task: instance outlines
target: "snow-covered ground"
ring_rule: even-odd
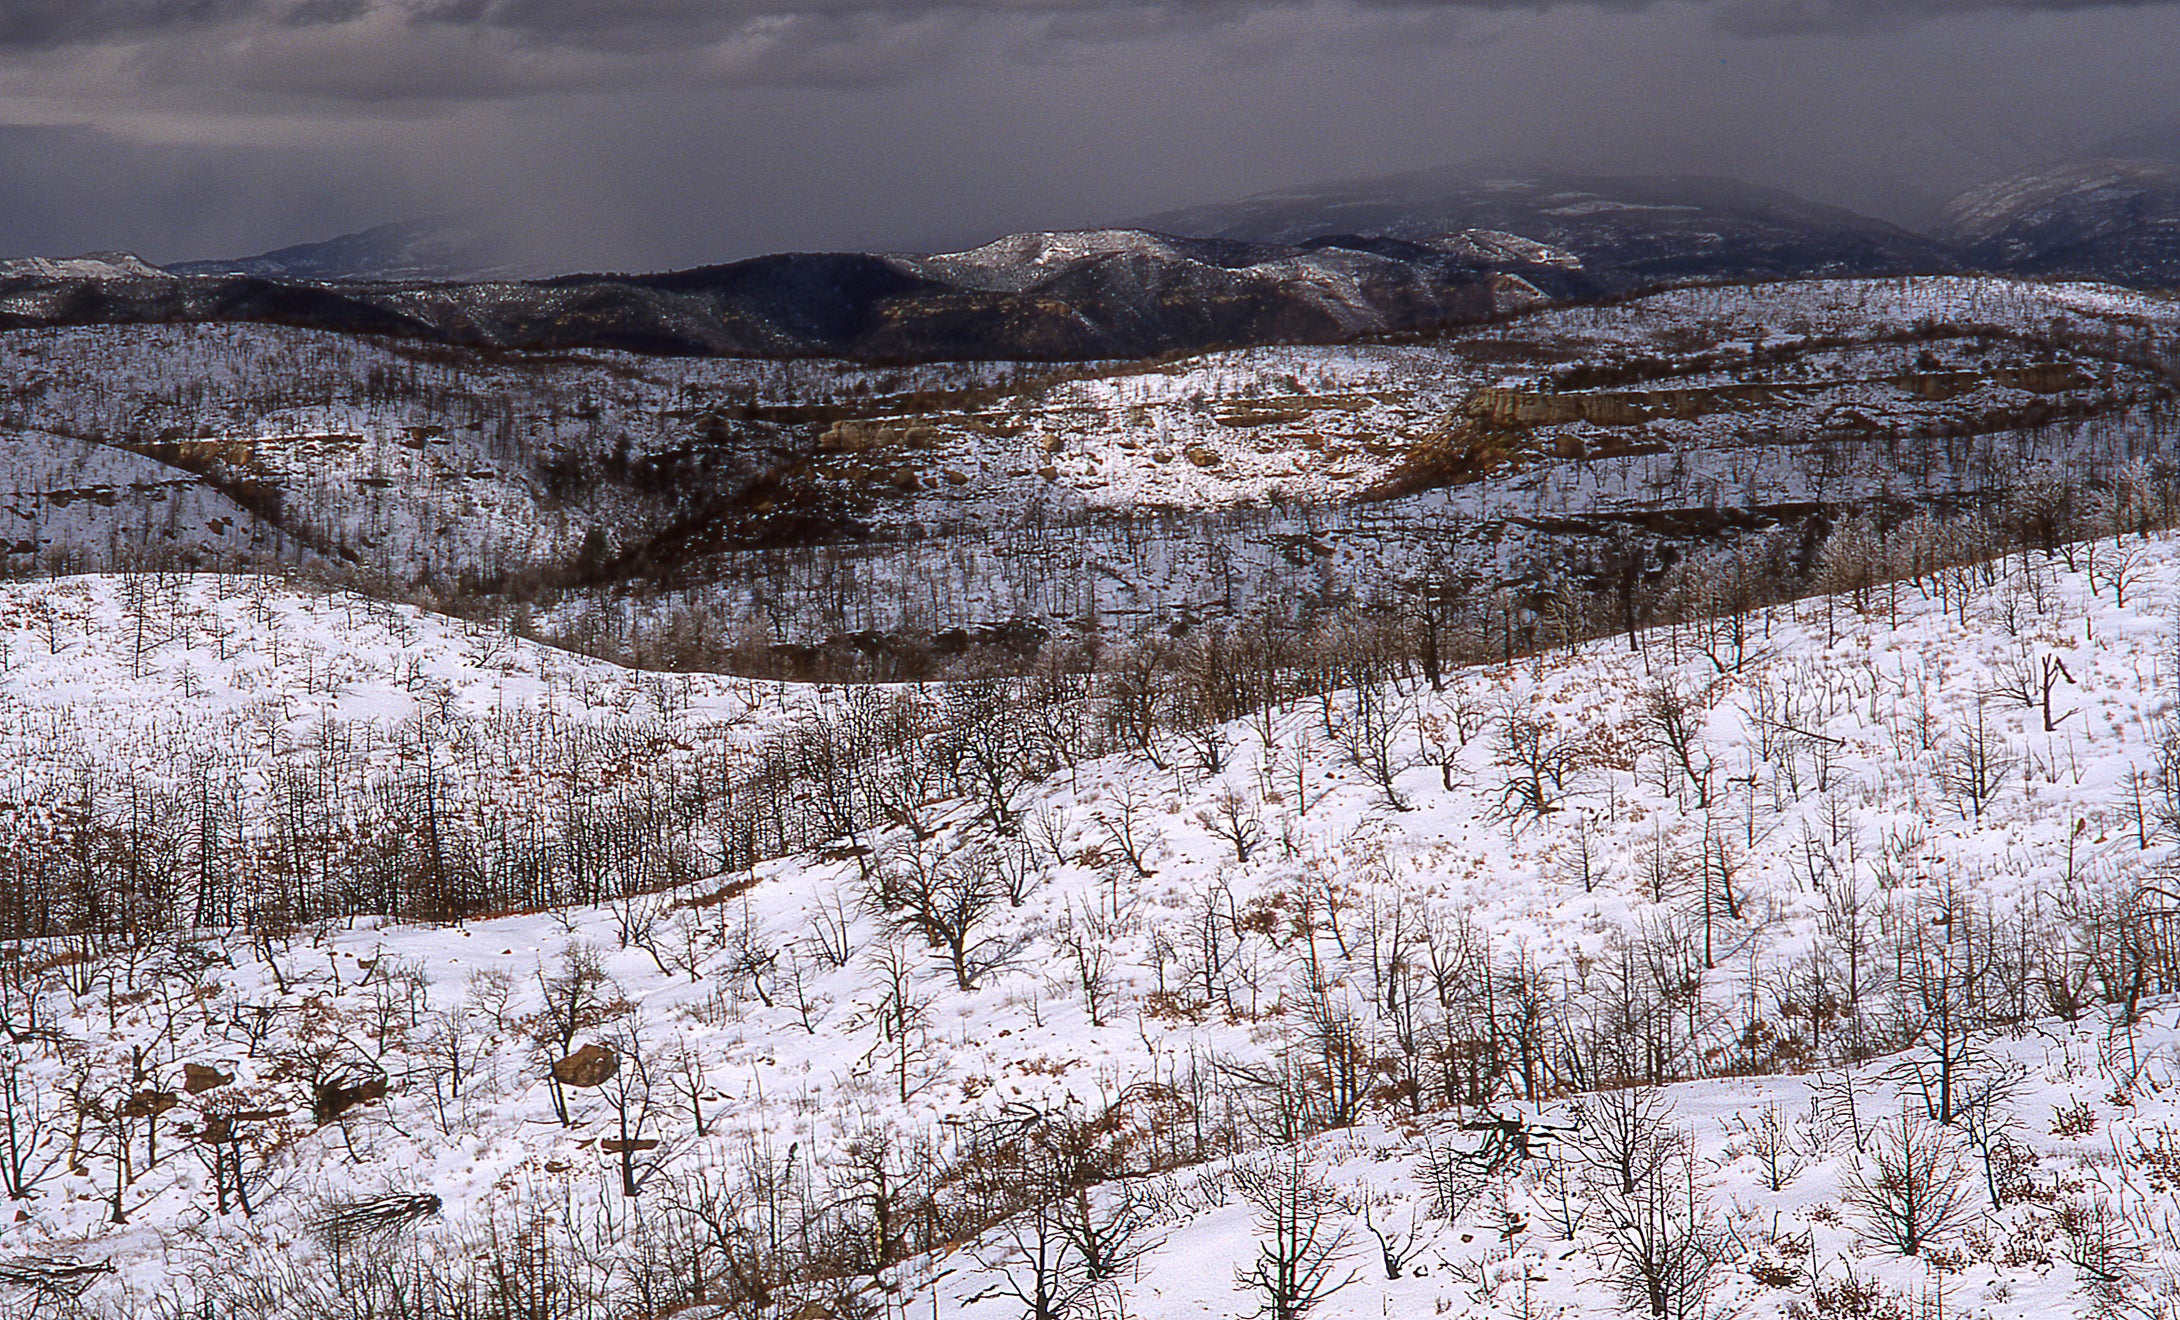
[[[134,506],[167,500],[136,468],[160,473],[166,485],[204,488],[206,478],[278,493],[256,511],[326,556],[401,580],[426,572],[492,575],[562,562],[597,528],[614,547],[640,539],[690,491],[640,491],[601,475],[604,468],[701,446],[712,454],[707,478],[742,480],[779,428],[756,424],[752,436],[723,441],[702,428],[709,410],[757,401],[783,407],[1009,381],[1023,369],[1002,363],[882,371],[846,363],[748,360],[662,361],[614,353],[499,355],[446,352],[364,337],[268,326],[73,327],[0,333],[0,425],[9,453],[16,527],[3,529],[47,549],[107,550],[79,526],[35,513],[94,492]],[[234,551],[226,527],[201,535],[194,509],[177,517],[162,506],[144,515],[180,551]]]
[[[1256,1314],[1264,1299],[1235,1283],[1260,1248],[1265,1187],[1288,1187],[1352,1245],[1321,1314],[1610,1315],[1627,1203],[1598,1185],[1604,1086],[1670,1113],[1642,1129],[1710,1269],[1701,1313],[1928,1314],[1936,1300],[1996,1317],[2090,1312],[2088,1281],[2158,1306],[2179,1259],[2179,1016],[2154,945],[2172,839],[2166,736],[2180,670],[2180,541],[2126,538],[1772,610],[1743,621],[1598,643],[1447,677],[1338,693],[1134,754],[1079,760],[979,799],[906,803],[907,823],[740,871],[700,873],[685,886],[604,904],[417,927],[354,918],[146,939],[129,949],[65,937],[7,963],[0,1165],[22,1193],[0,1256],[106,1262],[84,1304],[118,1308],[239,1288],[239,1280],[339,1279],[361,1249],[326,1217],[366,1195],[430,1194],[438,1209],[371,1248],[474,1273],[485,1242],[531,1242],[632,1314],[689,1214],[786,1188],[828,1232],[877,1234],[883,1287],[864,1296],[900,1315],[1020,1310],[992,1287],[1021,1265],[1021,1222],[976,1234],[980,1157],[1086,1123],[1110,1143],[1143,1254],[1098,1290],[1102,1305],[1143,1317]],[[475,825],[654,789],[719,798],[761,741],[851,694],[629,672],[415,613],[253,581],[142,575],[10,584],[0,598],[0,701],[16,876],[61,864],[73,805],[215,785],[234,822],[271,866],[296,767],[339,764],[365,799],[439,755]],[[1966,1191],[1913,1258],[1887,1246],[1865,1201],[1900,1115],[1944,1106],[1954,1122],[1926,1132]],[[1566,1128],[1525,1161],[1481,1159],[1486,1112]],[[556,1087],[550,1065],[599,1042],[621,1062],[604,1085]],[[839,1284],[789,1278],[767,1306],[848,1305]],[[916,885],[974,896],[967,920],[917,919]],[[1409,1245],[1388,1279],[1373,1228]],[[915,1222],[870,1226],[881,1200]]]
[[[1753,527],[1793,523],[1813,507],[1885,502],[1952,507],[2035,471],[2102,486],[2169,457],[2171,343],[2179,316],[2168,298],[2105,287],[1952,277],[1684,289],[1597,307],[1545,309],[1426,342],[1244,349],[1147,364],[965,364],[882,370],[843,363],[663,360],[621,354],[475,355],[272,326],[114,327],[0,333],[1,548],[15,565],[58,555],[67,567],[317,562],[384,590],[532,593],[642,549],[704,608],[803,642],[861,629],[919,631],[1018,617],[1051,626],[1103,612],[1125,633],[1293,594],[1297,566],[1331,598],[1383,595],[1427,547],[1449,543],[1461,569],[1515,581],[1574,542],[1648,518],[1727,511]],[[1633,425],[1558,423],[1478,436],[1465,411],[1479,388],[1553,388],[1573,364],[1632,389],[1783,384],[1779,397]],[[2076,386],[2037,394],[1997,379],[1927,398],[1896,379],[1915,372],[1977,373],[2042,363],[2079,367]],[[646,608],[596,592],[563,597],[563,616]]]
[[[1948,408],[1935,408],[1874,380],[1917,368],[1915,351],[1900,339],[1924,327],[1978,328],[1993,342],[1935,345],[1949,359],[1921,369],[1956,369],[2035,351],[2006,336],[2110,335],[2115,343],[2167,337],[2180,319],[2169,298],[2101,286],[2035,284],[1967,277],[1686,288],[1621,303],[1534,312],[1426,345],[1250,348],[1056,383],[938,429],[901,456],[931,476],[929,490],[989,516],[1003,488],[1035,473],[1092,509],[1195,508],[1333,500],[1373,489],[1400,470],[1414,446],[1442,436],[1477,387],[1534,385],[1563,362],[1609,367],[1640,362],[1674,388],[1699,388],[1755,378],[1865,381],[1764,419],[1781,432],[1818,431],[1850,411],[1915,430],[1938,420],[2021,399],[2001,387]],[[1639,446],[1675,454],[1748,445],[1746,419],[1715,417],[1700,424],[1643,428]],[[1792,363],[1786,373],[1762,370],[1763,352]]]
[[[1524,584],[1597,574],[1596,555],[1637,545],[1656,563],[1699,562],[1722,543],[1775,533],[1785,554],[1851,509],[1950,508],[2047,488],[2090,502],[2151,479],[2172,456],[2172,304],[2154,296],[2077,286],[1936,278],[1683,290],[1606,307],[1543,311],[1427,344],[1257,348],[1080,375],[947,410],[831,426],[797,476],[879,532],[870,540],[813,551],[734,550],[702,556],[674,590],[638,599],[567,598],[550,618],[561,627],[581,616],[738,620],[757,613],[774,632],[805,641],[864,630],[916,632],[1007,619],[1036,620],[1057,633],[1094,619],[1108,634],[1137,635],[1279,602],[1378,604],[1412,600],[1422,574]],[[1480,388],[1556,391],[1722,389],[1716,405],[1614,426],[1586,420],[1475,428],[1468,411]],[[2040,392],[2007,373],[2038,366],[2065,369]]]

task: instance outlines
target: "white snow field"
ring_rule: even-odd
[[[1142,364],[963,363],[884,369],[830,361],[651,359],[609,352],[465,355],[394,341],[267,326],[97,327],[0,332],[0,438],[7,440],[0,553],[117,568],[111,526],[187,565],[335,563],[379,585],[550,572],[569,563],[595,533],[625,551],[762,478],[795,489],[878,534],[857,556],[826,557],[821,576],[870,583],[853,598],[884,603],[895,585],[975,565],[978,598],[1072,619],[1082,606],[1006,553],[1014,538],[1066,529],[1083,578],[1111,577],[1107,598],[1163,603],[1208,568],[1190,519],[1250,513],[1280,526],[1203,531],[1247,566],[1327,528],[1345,562],[1458,525],[1520,540],[1524,520],[1565,520],[1651,508],[1734,508],[1889,493],[1931,501],[1989,483],[1989,470],[2115,468],[2163,447],[2152,416],[2169,383],[2152,366],[2180,324],[2172,298],[2105,286],[1962,276],[1685,288],[1593,307],[1540,309],[1427,342],[1259,347]],[[1372,504],[1457,431],[1477,389],[1535,387],[1574,362],[1650,387],[1788,386],[1765,404],[1614,427],[1569,421],[1531,427],[1527,444],[1413,500]],[[825,585],[797,581],[798,559],[760,569],[765,552],[703,545],[707,572],[787,578],[763,603],[797,633],[911,625],[903,620],[822,618]],[[2072,386],[2037,392],[1992,377],[1927,398],[1899,384],[1903,372],[1977,373],[2052,361],[2081,368]],[[754,610],[754,582],[721,589],[740,613]],[[2037,408],[2056,428],[2017,420]]]
[[[0,1229],[5,1314],[389,1315],[387,1278],[492,1281],[493,1261],[551,1259],[560,1291],[526,1315],[1021,1315],[1039,1216],[984,1223],[986,1154],[1003,1147],[1092,1150],[1116,1177],[1081,1203],[1117,1257],[1070,1301],[1110,1316],[1877,1316],[2171,1314],[2180,1297],[2180,1035],[2161,878],[2175,847],[2174,695],[2180,691],[2180,541],[2127,536],[1690,627],[1451,672],[1444,690],[1387,682],[967,799],[909,803],[893,825],[741,872],[693,850],[660,873],[687,883],[606,903],[421,925],[314,917],[111,943],[67,934],[10,949],[0,973],[0,1167],[16,1212]],[[184,895],[192,882],[130,840],[116,802],[216,794],[233,809],[184,816],[232,831],[272,875],[300,776],[338,773],[365,799],[439,767],[431,820],[469,832],[647,794],[715,796],[767,735],[862,699],[849,692],[631,672],[415,613],[258,579],[139,575],[13,583],[0,590],[0,705],[11,883],[83,841],[94,798],[115,860]],[[716,1270],[779,1231],[883,1260],[872,1280],[792,1274],[741,1297]],[[1241,1280],[1282,1237],[1268,1206],[1319,1231],[1285,1313]],[[1525,1159],[1493,1147],[1492,1116],[1543,1125]],[[342,1227],[365,1199],[388,1197],[390,1223]],[[592,1043],[612,1050],[610,1077],[570,1062]]]

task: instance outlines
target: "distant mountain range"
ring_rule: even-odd
[[[675,354],[843,356],[868,360],[1020,359],[1051,360],[1116,359],[1262,342],[1331,340],[1480,318],[1547,300],[1601,292],[1572,255],[1506,235],[1456,234],[1430,242],[1325,236],[1300,245],[1184,239],[1132,229],[1016,235],[967,252],[935,255],[787,254],[685,271],[646,275],[573,275],[541,280],[464,282],[277,277],[245,270],[213,273],[29,262],[0,266],[0,326],[197,321],[261,321],[476,346],[539,349],[592,347]]]
[[[1405,238],[1479,228],[1516,234],[1576,254],[1595,281],[1616,290],[1691,279],[1795,278],[1951,268],[1955,257],[1943,244],[1878,220],[1737,180],[1694,176],[1616,178],[1559,174],[1496,175],[1438,170],[1261,194],[1238,201],[1146,216],[1138,224],[1159,231],[1268,242],[1296,242],[1324,232],[1370,233]]]
[[[242,275],[284,280],[471,281],[512,275],[507,259],[508,245],[494,233],[458,221],[426,218],[397,221],[322,241],[293,245],[248,257],[181,262],[164,267],[173,274],[189,276]]]
[[[1540,301],[1591,298],[1669,283],[1966,271],[2106,280],[2154,289],[2180,285],[2180,165],[2156,160],[2093,160],[2030,171],[1955,198],[1929,236],[1774,189],[1714,178],[1432,171],[1283,191],[1146,217],[1130,228],[1017,234],[969,251],[945,254],[786,254],[657,275],[586,274],[521,280],[494,264],[504,249],[475,229],[408,221],[244,258],[152,267],[127,254],[0,262],[0,326],[249,320],[510,349],[610,348],[666,354],[838,356],[868,360],[1127,359],[1253,343],[1333,341],[1489,317]]]
[[[2105,159],[2057,166],[2009,177],[1956,197],[1939,216],[1938,236],[1972,266],[2040,276],[2096,279],[2143,287],[2180,287],[2180,164],[2165,160]]]

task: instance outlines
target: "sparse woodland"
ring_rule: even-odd
[[[1585,537],[1504,577],[1420,560],[1370,593],[1289,591],[1180,629],[926,637],[915,657],[865,650],[821,684],[781,676],[822,661],[627,598],[598,607],[581,651],[518,636],[480,578],[465,617],[393,602],[321,563],[243,574],[144,564],[77,577],[32,564],[0,591],[0,1186],[19,1213],[0,1229],[0,1297],[9,1314],[103,1317],[860,1320],[1355,1315],[1907,1317],[2180,1314],[2180,656],[2180,547],[2162,411],[2046,431],[2059,448],[2102,426],[2093,481],[2028,464],[1952,507],[1869,506],[1724,537],[1669,559],[1639,538]]]

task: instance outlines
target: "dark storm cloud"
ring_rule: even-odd
[[[218,29],[225,35],[294,28],[360,25],[505,37],[546,46],[608,50],[643,49],[719,41],[801,23],[818,42],[837,30],[824,20],[843,21],[866,33],[872,24],[912,24],[936,15],[970,15],[1040,24],[1061,35],[1102,36],[1230,23],[1257,12],[1308,7],[1306,0],[8,0],[0,6],[0,48],[21,49],[115,42],[139,43]],[[2173,4],[2177,0],[1697,0],[1722,30],[1749,34],[1892,29],[1979,12],[2057,13]],[[1452,15],[1573,8],[1638,11],[1665,0],[1368,0],[1363,8],[1431,12]]]
[[[186,251],[210,233],[224,237],[314,231],[331,212],[367,208],[384,185],[323,154],[302,149],[211,146],[178,149],[169,144],[144,144],[91,129],[67,127],[0,128],[0,177],[7,180],[7,197],[0,209],[0,253],[70,253],[103,249],[138,249],[160,252]]]
[[[374,0],[295,0],[273,5],[264,0],[9,0],[0,7],[0,47],[35,47],[181,33],[232,22],[316,23],[350,21],[365,13]]]
[[[1877,32],[1895,30],[1921,23],[1988,12],[2053,13],[2062,14],[2109,8],[2150,8],[2171,4],[2174,0],[1724,0],[1716,6],[1715,23],[1723,31],[1749,35],[1836,32]]]
[[[157,260],[236,255],[413,215],[459,212],[518,236],[541,265],[657,269],[784,249],[962,247],[1012,229],[1087,225],[1274,188],[1491,158],[1607,173],[1686,171],[1741,175],[1911,221],[1963,186],[2166,119],[2180,99],[2180,3],[2085,5],[2077,0],[913,0],[0,0],[0,255],[129,246]]]

